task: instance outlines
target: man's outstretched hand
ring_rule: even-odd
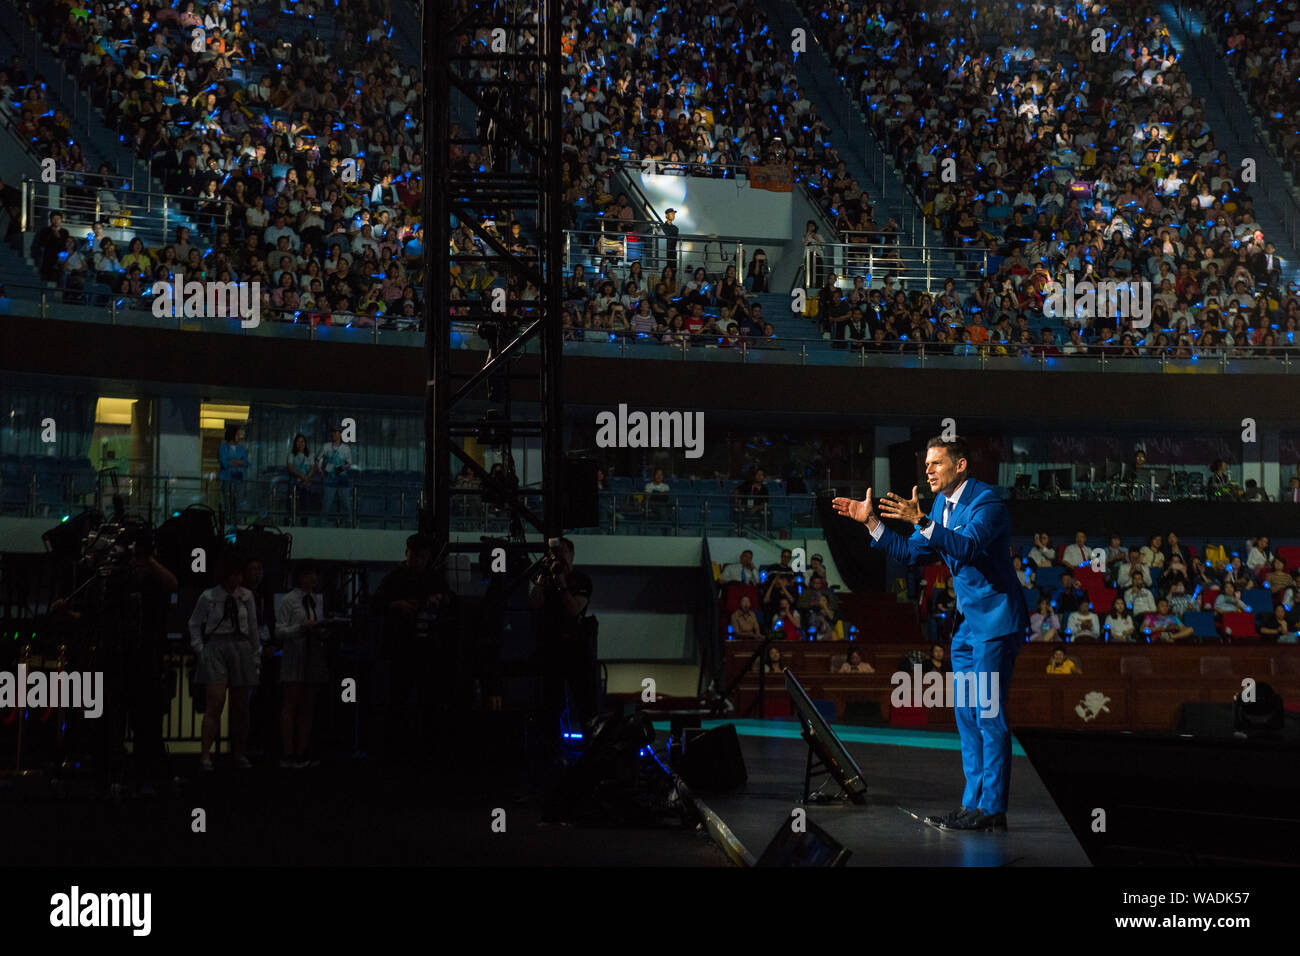
[[[920,521],[924,513],[920,507],[917,486],[913,486],[911,500],[906,500],[891,491],[880,501],[880,510],[883,517],[900,520],[913,525]]]
[[[868,487],[865,498],[861,501],[845,497],[837,497],[831,502],[836,513],[849,517],[855,521],[869,524],[873,514],[872,489]]]

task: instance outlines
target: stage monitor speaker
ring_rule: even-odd
[[[689,787],[700,792],[720,792],[734,789],[743,785],[747,779],[747,771],[734,724],[725,724],[710,730],[689,741],[676,768]]]
[[[1177,728],[1179,734],[1210,738],[1231,738],[1234,730],[1234,704],[1228,703],[1196,702],[1185,702],[1179,706]]]
[[[1267,736],[1280,735],[1285,725],[1285,715],[1283,699],[1269,683],[1258,682],[1255,688],[1254,700],[1243,701],[1244,690],[1236,696],[1233,706],[1234,731],[1251,735],[1262,735]]]
[[[851,855],[850,851],[832,837],[812,820],[804,819],[804,832],[795,833],[788,821],[782,823],[772,840],[756,863],[760,867],[833,867],[844,866]]]
[[[600,515],[597,485],[597,473],[599,466],[596,460],[587,458],[566,459],[565,471],[563,524],[565,528],[574,529],[600,526]]]

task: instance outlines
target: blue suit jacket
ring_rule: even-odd
[[[957,607],[964,617],[959,629],[963,637],[973,641],[989,640],[1009,634],[1023,636],[1028,626],[1028,613],[1020,584],[1010,558],[1010,515],[993,486],[970,477],[945,529],[941,521],[946,498],[942,495],[937,496],[929,516],[935,524],[928,541],[918,530],[906,539],[885,526],[878,541],[873,539],[873,546],[884,548],[890,556],[905,564],[912,565],[933,554],[938,554],[952,573]]]

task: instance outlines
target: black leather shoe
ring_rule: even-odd
[[[954,821],[963,817],[971,813],[974,808],[962,806],[940,816],[929,816],[925,818],[925,822],[930,825],[940,827],[946,827]]]
[[[942,828],[946,829],[968,831],[991,831],[996,830],[1007,831],[1006,813],[987,813],[976,809],[971,812],[950,822]]]

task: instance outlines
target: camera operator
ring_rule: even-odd
[[[165,776],[168,757],[163,743],[162,719],[170,689],[165,687],[166,619],[172,594],[180,589],[176,576],[156,559],[153,549],[153,533],[147,526],[128,524],[117,532],[112,547],[102,554],[94,569],[98,580],[73,598],[53,601],[50,612],[78,624],[97,648],[94,665],[105,672],[108,769],[116,766],[123,742],[123,717],[129,720],[133,738],[132,763],[137,780],[143,783]],[[113,525],[101,530],[96,537],[114,534]]]
[[[559,538],[549,543],[529,597],[529,605],[533,612],[538,640],[538,654],[542,677],[542,717],[547,739],[558,739],[560,718],[564,708],[566,680],[571,690],[575,721],[580,726],[596,714],[599,681],[596,670],[595,649],[588,627],[582,623],[593,589],[591,578],[574,568],[574,545],[568,538]]]
[[[406,560],[385,577],[372,597],[372,606],[382,618],[381,672],[387,670],[388,701],[382,717],[385,724],[384,749],[390,757],[405,753],[413,755],[427,745],[424,736],[430,720],[436,682],[445,676],[439,670],[439,660],[446,656],[448,631],[455,620],[456,600],[439,569],[434,567],[434,540],[425,534],[413,534],[406,540]],[[408,704],[414,694],[416,707],[414,719],[408,718]],[[443,702],[449,702],[451,696],[443,695]]]

